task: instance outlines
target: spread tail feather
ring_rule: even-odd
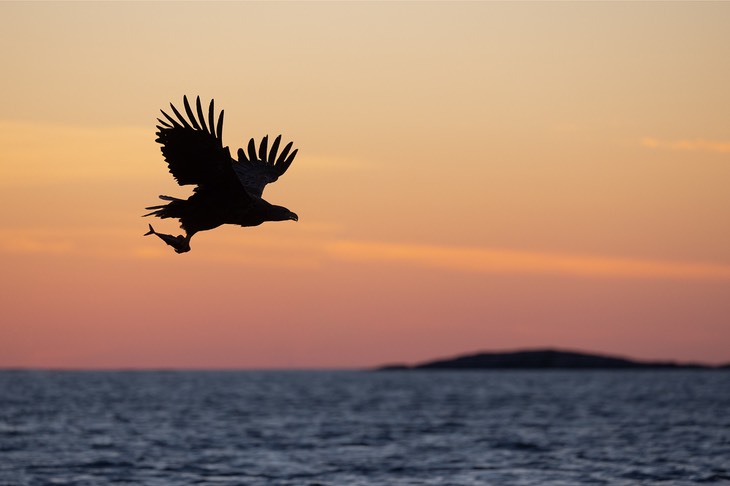
[[[160,195],[159,198],[166,201],[171,201],[167,204],[157,205],[144,208],[152,211],[143,215],[143,217],[150,216],[156,216],[162,218],[181,218],[183,206],[186,201],[181,199],[164,195]]]

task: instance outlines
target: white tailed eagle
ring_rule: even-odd
[[[179,185],[195,185],[192,196],[185,200],[163,195],[158,197],[169,203],[145,208],[153,211],[143,216],[156,216],[162,218],[178,218],[185,235],[174,236],[158,233],[150,226],[147,235],[155,234],[179,253],[190,251],[190,240],[196,232],[212,229],[224,224],[255,226],[267,221],[298,220],[298,216],[287,208],[271,204],[262,198],[263,189],[268,184],[275,181],[286,172],[299,150],[291,151],[292,142],[288,143],[279,154],[281,135],[277,136],[269,148],[267,135],[263,138],[257,148],[254,138],[249,141],[246,154],[243,149],[237,149],[238,160],[232,158],[229,148],[222,145],[223,110],[216,123],[213,99],[209,104],[207,125],[199,96],[196,100],[197,117],[185,96],[183,101],[187,119],[170,103],[175,118],[160,110],[166,119],[158,119],[159,123],[156,141],[162,145],[161,150],[171,173]]]

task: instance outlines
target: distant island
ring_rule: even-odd
[[[551,349],[539,349],[508,352],[487,352],[464,355],[452,358],[436,360],[414,365],[397,364],[382,366],[376,369],[384,371],[397,370],[457,370],[480,369],[730,369],[730,364],[715,366],[693,363],[680,363],[669,361],[639,361],[619,357]]]

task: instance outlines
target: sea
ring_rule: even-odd
[[[558,371],[44,371],[10,370],[0,372],[0,486],[90,485],[327,486],[653,484],[730,484],[730,370]]]

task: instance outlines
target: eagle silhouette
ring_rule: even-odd
[[[256,226],[268,221],[298,220],[298,215],[284,207],[271,204],[261,197],[266,185],[277,180],[290,166],[299,149],[291,150],[293,143],[289,142],[279,154],[281,135],[277,136],[269,148],[267,134],[257,147],[253,138],[248,142],[247,153],[242,149],[237,150],[238,160],[231,157],[230,150],[222,144],[223,109],[216,122],[213,99],[209,103],[207,125],[199,96],[196,100],[197,117],[185,95],[183,102],[187,120],[171,102],[170,106],[177,119],[160,110],[165,120],[158,118],[156,142],[161,144],[161,150],[170,172],[179,185],[196,185],[191,196],[186,200],[163,195],[158,197],[169,203],[145,208],[152,211],[144,215],[178,219],[185,235],[173,236],[156,232],[151,225],[145,236],[154,234],[173,247],[178,254],[190,251],[190,240],[195,233],[216,228],[224,224],[246,226]]]

